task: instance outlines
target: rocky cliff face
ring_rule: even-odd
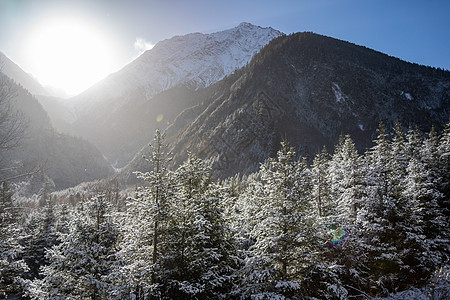
[[[212,161],[217,176],[224,177],[240,172],[247,173],[257,169],[259,162],[276,153],[281,139],[285,138],[304,155],[311,157],[325,145],[330,149],[337,143],[340,134],[350,134],[361,151],[371,146],[379,121],[384,121],[389,128],[398,120],[406,126],[417,126],[426,132],[434,125],[438,127],[446,123],[450,115],[450,72],[408,63],[375,51],[346,42],[310,33],[299,33],[294,35],[280,37],[274,40],[257,55],[248,66],[207,89],[209,96],[200,104],[182,113],[167,131],[173,144],[176,162],[182,162],[188,149]],[[137,158],[129,168],[144,168],[144,163]]]

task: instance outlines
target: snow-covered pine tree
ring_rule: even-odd
[[[364,193],[363,188],[364,186],[362,180],[361,160],[356,149],[353,141],[349,135],[344,136],[346,137],[341,137],[338,145],[337,145],[330,162],[329,172],[328,174],[331,185],[331,194],[334,200],[337,204],[337,212],[340,224],[349,227],[353,224],[356,218],[359,203]]]
[[[148,172],[137,172],[137,177],[143,181],[143,186],[137,187],[136,193],[133,198],[128,199],[126,212],[122,227],[124,238],[122,239],[120,255],[124,262],[122,270],[123,276],[127,280],[126,284],[131,288],[132,296],[141,299],[153,296],[157,297],[160,290],[161,262],[167,249],[169,234],[168,229],[171,211],[170,206],[173,196],[173,187],[171,177],[171,173],[168,169],[168,164],[172,158],[166,143],[164,134],[157,130],[147,160],[151,166],[152,170]]]
[[[0,296],[3,297],[20,292],[21,290],[20,282],[18,281],[18,277],[28,270],[28,267],[20,257],[23,251],[23,247],[19,244],[19,240],[22,234],[22,229],[19,220],[20,215],[19,208],[14,204],[13,193],[8,183],[4,181],[0,183]]]
[[[46,250],[57,244],[57,233],[55,225],[56,219],[54,212],[54,201],[48,194],[46,198],[47,199],[38,201],[41,203],[45,203],[43,207],[32,211],[27,215],[24,224],[25,237],[20,241],[24,248],[23,258],[29,267],[30,269],[26,277],[29,279],[39,278],[39,269],[41,266],[48,265],[48,260],[46,257]]]
[[[403,194],[405,198],[413,208],[411,218],[406,237],[408,248],[404,250],[406,260],[412,268],[404,271],[408,273],[408,279],[417,283],[425,283],[430,275],[434,270],[436,266],[441,264],[443,259],[442,254],[437,249],[442,239],[441,235],[445,230],[445,228],[439,228],[443,221],[443,216],[440,210],[437,202],[441,195],[435,188],[422,161],[413,156],[410,161],[407,169],[408,173],[404,181],[405,189]]]
[[[440,166],[439,171],[441,178],[439,186],[439,190],[443,193],[444,197],[441,203],[441,207],[442,207],[446,216],[450,216],[450,118],[449,121],[446,125],[441,135],[438,148],[439,162]]]
[[[416,198],[407,191],[408,187],[408,174],[411,174],[411,167],[415,168],[420,159],[420,151],[422,143],[421,135],[418,129],[413,130],[409,128],[406,138],[401,124],[397,121],[391,144],[391,152],[389,176],[389,182],[391,186],[391,198],[395,201],[395,205],[391,221],[399,237],[395,245],[397,253],[397,258],[401,271],[394,275],[397,276],[397,287],[406,288],[410,284],[418,281],[425,276],[421,271],[423,264],[419,261],[423,258],[421,254],[424,250],[423,241],[420,236],[421,232],[417,217],[417,203]]]
[[[251,233],[255,243],[250,250],[250,256],[247,260],[247,265],[243,271],[247,271],[247,275],[244,279],[240,293],[242,297],[253,297],[263,299],[289,297],[299,294],[302,280],[307,276],[308,268],[314,263],[315,253],[318,247],[317,243],[316,230],[313,225],[313,213],[315,208],[311,198],[311,175],[304,159],[298,162],[294,160],[296,154],[293,148],[289,146],[287,142],[283,141],[276,159],[269,158],[260,168],[261,178],[263,182],[262,189],[256,192],[257,197],[252,200],[259,209],[254,217],[257,221]]]
[[[170,206],[172,212],[168,229],[170,233],[169,244],[162,263],[162,276],[161,281],[166,286],[162,295],[174,299],[217,299],[225,297],[230,290],[234,271],[236,266],[236,258],[234,246],[231,237],[231,233],[224,219],[221,194],[218,187],[211,179],[211,168],[207,163],[190,153],[188,159],[174,172],[174,179],[176,186],[173,200]]]
[[[333,235],[331,243],[332,248],[328,251],[336,265],[332,272],[342,272],[341,278],[345,282],[354,286],[359,286],[361,280],[360,267],[361,260],[354,260],[360,253],[359,227],[357,224],[357,218],[365,192],[365,185],[363,171],[363,163],[350,136],[346,135],[345,137],[341,137],[338,145],[337,145],[329,163],[328,180],[330,182],[331,196],[335,208],[334,223],[330,224]]]
[[[320,247],[317,255],[319,259],[309,270],[308,281],[303,284],[304,288],[309,295],[321,298],[331,298],[344,299],[348,294],[340,279],[341,273],[344,269],[341,264],[347,257],[353,254],[348,251],[340,251],[347,238],[348,225],[344,226],[343,218],[339,214],[339,196],[332,193],[332,176],[331,169],[332,163],[325,147],[322,151],[316,154],[311,167],[312,189],[312,199],[316,206],[315,221],[314,225],[317,231],[317,236],[320,240]],[[336,149],[344,150],[344,140],[341,138],[341,144]],[[334,171],[338,171],[337,160],[333,162],[334,164]],[[350,208],[345,205],[347,217],[350,213]],[[350,199],[349,203],[357,200]],[[337,183],[333,186],[337,189]]]
[[[69,224],[69,232],[65,234],[60,234],[59,239],[60,243],[47,251],[48,266],[42,266],[42,279],[36,279],[28,283],[27,295],[33,299],[105,299],[112,298],[117,293],[110,277],[111,272],[116,268],[116,246],[118,235],[117,227],[108,215],[109,214],[110,204],[104,201],[104,195],[98,195],[87,201],[80,203],[78,209],[73,214]]]
[[[240,262],[241,269],[236,272],[238,284],[234,287],[233,294],[236,297],[240,297],[243,295],[248,295],[263,290],[266,283],[255,277],[250,281],[248,277],[253,273],[257,274],[258,271],[254,270],[257,258],[251,259],[254,255],[253,251],[256,240],[256,236],[252,232],[254,228],[259,225],[259,219],[255,217],[259,212],[264,195],[263,191],[264,186],[261,180],[261,175],[259,171],[243,177],[241,184],[244,188],[237,197],[233,205],[229,210],[229,224],[234,234],[235,245]]]
[[[450,248],[449,243],[449,219],[445,212],[443,205],[445,197],[439,188],[442,184],[443,176],[440,171],[442,167],[440,163],[439,144],[439,139],[433,127],[428,136],[420,145],[419,154],[412,157],[408,167],[408,173],[404,183],[405,187],[404,196],[415,205],[414,214],[414,219],[415,223],[412,228],[417,235],[413,235],[418,246],[411,247],[414,256],[419,262],[416,268],[416,281],[424,280],[433,272],[436,267],[440,267],[443,263],[449,259]]]
[[[378,136],[374,142],[375,144],[366,154],[367,171],[366,175],[366,179],[368,183],[367,190],[367,198],[364,202],[364,206],[358,218],[359,222],[361,244],[362,256],[366,258],[365,264],[368,269],[368,287],[365,288],[373,293],[387,292],[393,283],[389,278],[399,271],[398,262],[396,257],[397,249],[394,245],[395,241],[399,238],[398,233],[394,231],[394,227],[390,220],[395,214],[395,201],[391,198],[392,187],[389,180],[390,164],[390,145],[384,124],[380,123],[378,130]]]
[[[384,126],[381,122],[375,144],[366,154],[367,171],[365,175],[367,181],[366,198],[357,219],[357,226],[360,230],[358,235],[362,252],[360,257],[366,257],[364,264],[368,269],[368,289],[373,293],[388,293],[400,288],[405,288],[409,274],[412,270],[411,263],[408,258],[409,254],[408,250],[410,241],[409,237],[412,231],[411,226],[413,219],[414,204],[403,197],[403,183],[400,179],[407,157],[405,161],[403,141],[401,133],[397,128],[395,148],[389,139]]]

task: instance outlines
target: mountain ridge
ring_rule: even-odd
[[[144,154],[156,128],[168,128],[167,132],[175,154],[175,162],[184,161],[187,151],[192,151],[211,161],[218,177],[232,176],[236,173],[249,173],[255,170],[260,162],[277,152],[281,139],[286,138],[304,155],[311,157],[325,144],[330,150],[337,142],[340,134],[351,134],[359,150],[370,147],[380,120],[386,121],[391,128],[396,120],[402,121],[405,127],[418,125],[423,132],[429,130],[432,124],[438,127],[447,122],[449,115],[450,72],[443,70],[407,62],[372,49],[352,43],[309,32],[284,35],[270,28],[263,28],[243,22],[237,27],[210,35],[195,33],[164,40],[122,70],[146,69],[149,65],[156,66],[154,53],[164,53],[165,60],[160,60],[160,64],[176,56],[183,61],[171,60],[172,66],[191,65],[211,50],[198,45],[198,40],[215,48],[227,48],[236,34],[245,42],[249,39],[259,45],[253,33],[264,41],[269,38],[257,35],[263,30],[272,39],[258,52],[245,51],[238,55],[236,61],[248,55],[253,57],[240,68],[230,67],[215,77],[204,80],[199,76],[194,80],[187,75],[182,84],[165,83],[155,95],[144,87],[136,87],[126,93],[103,98],[91,111],[90,116],[68,115],[78,127],[66,129],[69,133],[88,138],[95,143],[116,167],[126,166],[122,171],[131,173],[136,170],[146,169],[140,157]],[[191,49],[183,48],[184,43],[198,46]],[[144,83],[149,78],[143,75],[141,79]],[[168,43],[172,48],[164,47]]]
[[[247,66],[207,89],[214,89],[198,108],[184,111],[168,132],[177,164],[185,159],[189,150],[212,162],[217,176],[223,178],[239,172],[248,173],[257,169],[259,163],[277,152],[281,139],[285,138],[304,155],[311,158],[325,145],[332,150],[341,134],[350,134],[360,150],[370,147],[380,121],[384,121],[388,127],[393,128],[396,121],[402,122],[406,128],[417,126],[424,132],[429,131],[432,125],[438,128],[447,122],[450,115],[450,72],[406,62],[374,50],[336,39],[306,32],[276,38],[258,53]],[[144,147],[126,170],[144,169],[145,162],[140,161],[140,156],[148,150]]]
[[[193,86],[194,88],[205,87],[221,79],[232,71],[241,67],[250,60],[252,56],[272,39],[283,33],[271,28],[264,28],[247,23],[242,23],[234,28],[210,34],[196,33],[173,37],[159,42],[151,49],[146,51],[133,61],[125,66],[119,71],[112,74],[92,88],[70,99],[78,113],[90,108],[82,107],[87,101],[93,100],[92,94],[98,92],[98,88],[106,85],[109,89],[108,93],[116,96],[125,94],[131,89],[145,89],[145,99],[150,99],[157,94],[177,85]],[[134,84],[130,87],[126,85],[130,82]]]
[[[13,80],[17,83],[21,85],[25,88],[31,93],[37,95],[49,95],[49,92],[40,84],[38,80],[28,73],[26,73],[23,69],[4,54],[0,50],[0,71]]]
[[[164,122],[172,122],[171,116],[175,117],[178,113],[196,103],[194,99],[189,98],[191,92],[204,88],[218,81],[249,62],[252,57],[256,53],[273,38],[283,34],[271,28],[264,28],[247,23],[242,23],[234,28],[211,34],[194,33],[161,41],[150,50],[146,51],[134,61],[83,93],[66,101],[66,103],[72,102],[76,114],[75,123],[60,129],[72,134],[82,136],[95,144],[116,167],[122,167],[147,143],[157,126],[161,126],[156,120],[158,115],[164,115]],[[186,101],[167,99],[170,89],[177,89],[186,93]],[[135,122],[140,122],[143,138],[136,133]],[[155,115],[153,111],[159,106],[166,107]],[[162,98],[173,104],[169,109]]]

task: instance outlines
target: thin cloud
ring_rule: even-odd
[[[139,54],[143,53],[145,51],[153,48],[154,46],[154,44],[145,40],[144,38],[138,37],[137,37],[134,43],[134,46],[135,50],[139,52]]]

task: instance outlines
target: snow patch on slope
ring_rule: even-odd
[[[403,91],[399,94],[403,96],[408,100],[411,101],[415,100],[414,99],[411,94]]]
[[[336,99],[337,104],[338,103],[342,102],[346,100],[346,96],[342,93],[340,86],[336,83],[332,83],[332,89]]]

